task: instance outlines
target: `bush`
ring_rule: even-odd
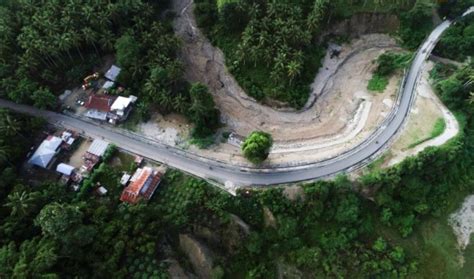
[[[245,157],[250,161],[255,164],[259,164],[265,160],[268,156],[273,142],[271,135],[267,133],[259,131],[254,131],[247,137],[242,146],[242,150]]]
[[[114,144],[110,144],[107,148],[105,152],[104,153],[103,157],[103,161],[107,162],[114,156],[117,151],[117,146]]]
[[[389,80],[385,77],[375,74],[369,82],[367,88],[372,91],[383,92],[388,84]]]

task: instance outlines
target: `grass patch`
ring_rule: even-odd
[[[435,123],[432,131],[430,137],[433,138],[437,137],[443,133],[445,131],[446,127],[446,123],[444,119],[445,118],[438,118]]]
[[[135,157],[132,155],[128,153],[120,151],[119,150],[116,154],[116,156],[119,160],[120,164],[116,166],[113,167],[121,172],[124,171],[129,172],[132,168],[132,166],[135,167]]]
[[[130,114],[126,120],[118,126],[120,127],[129,130],[133,131],[137,131],[137,127],[142,121],[142,119],[138,111],[136,110],[132,110],[130,113]]]
[[[367,170],[370,172],[374,171],[382,169],[381,168],[381,167],[385,161],[390,155],[391,157],[391,153],[392,152],[388,151],[384,153],[380,157],[368,165],[367,166]]]
[[[377,74],[374,74],[372,78],[369,81],[367,88],[368,90],[376,92],[383,92],[387,86],[389,82],[387,77],[381,76]]]
[[[439,136],[445,131],[446,127],[446,123],[444,119],[444,118],[439,117],[436,121],[430,134],[431,135],[427,137],[416,141],[408,146],[408,149],[410,149],[422,143],[437,137]]]
[[[191,144],[195,145],[199,148],[202,149],[206,149],[210,146],[215,143],[215,136],[213,135],[208,136],[203,138],[192,138],[190,141]]]
[[[374,72],[372,77],[367,86],[368,90],[373,91],[379,92],[383,92],[388,84],[389,80],[389,77],[393,75],[397,70],[407,67],[413,56],[413,53],[398,53],[389,52],[381,54],[373,63],[377,63],[377,67]]]

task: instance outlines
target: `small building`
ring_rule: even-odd
[[[112,65],[106,73],[105,73],[104,77],[109,80],[115,82],[117,78],[121,71],[121,68],[117,67],[116,65]]]
[[[85,105],[88,110],[86,111],[85,116],[94,119],[103,121],[107,121],[107,117],[109,112],[111,111],[111,107],[117,97],[106,95],[90,95]]]
[[[120,184],[123,186],[125,186],[129,181],[131,177],[131,175],[127,173],[124,173],[121,178],[120,180]]]
[[[108,191],[105,187],[101,186],[99,187],[98,187],[96,191],[97,191],[98,194],[104,196],[102,195],[106,195]]]
[[[112,88],[115,84],[113,81],[107,81],[103,84],[102,88],[105,90]]]
[[[62,139],[64,143],[63,142],[62,148],[67,149],[69,149],[75,141],[76,140],[75,136],[72,132],[68,131],[63,131],[61,135],[61,139]]]
[[[148,200],[151,198],[158,186],[161,181],[162,174],[156,170],[149,167],[142,168],[138,168],[130,180],[130,184],[124,189],[120,198],[121,201],[126,202],[133,204],[137,203],[141,198]]]
[[[137,97],[133,96],[125,97],[121,96],[99,95],[91,95],[85,105],[88,110],[86,111],[85,116],[94,119],[103,121],[107,121],[113,124],[125,120],[128,116],[132,108],[132,104],[137,101]]]
[[[61,138],[50,135],[40,144],[38,148],[28,161],[29,164],[35,165],[44,168],[48,168],[52,160],[55,156],[60,150],[60,147],[63,142]]]
[[[75,169],[75,167],[68,165],[64,163],[61,163],[57,165],[56,171],[62,174],[67,176],[71,176],[73,173]]]
[[[81,167],[80,172],[82,173],[86,173],[91,171],[100,160],[103,155],[107,149],[109,145],[109,143],[99,139],[94,139],[94,140],[87,151],[86,152],[83,157],[84,163]]]
[[[94,139],[92,143],[87,151],[89,153],[95,155],[99,157],[102,157],[109,145],[109,143],[105,141],[98,139]]]
[[[125,120],[128,116],[132,108],[132,104],[137,100],[137,97],[133,96],[126,97],[120,96],[115,99],[115,100],[111,107],[110,112],[108,115],[109,121],[112,123],[116,123],[116,122]]]

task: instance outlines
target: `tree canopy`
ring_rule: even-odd
[[[242,145],[242,151],[245,157],[254,164],[258,164],[266,160],[268,156],[273,143],[271,135],[267,133],[259,131],[254,131],[246,138]]]

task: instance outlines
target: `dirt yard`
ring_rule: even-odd
[[[149,121],[145,123],[140,123],[137,128],[137,131],[153,139],[164,143],[170,145],[174,146],[182,144],[189,136],[192,126],[186,119],[184,116],[176,114],[171,114],[164,116],[156,112]]]
[[[82,158],[90,146],[92,142],[86,139],[83,139],[79,146],[77,148],[74,152],[69,159],[67,163],[68,164],[75,167],[76,169],[80,169],[80,168],[83,164],[83,160]]]

